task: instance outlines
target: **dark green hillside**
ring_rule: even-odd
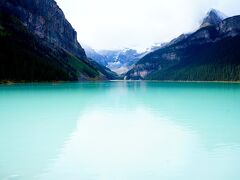
[[[28,32],[22,24],[17,18],[1,13],[0,16],[0,81],[53,81],[80,80],[99,79],[99,72],[91,65],[86,60],[81,60],[62,49],[52,45],[42,40]]]
[[[239,81],[240,79],[240,35],[233,38],[229,37],[222,40],[214,43],[209,43],[200,45],[190,46],[182,51],[176,51],[177,54],[181,54],[179,63],[173,64],[169,67],[155,72],[147,76],[146,79],[151,80],[187,80],[192,81],[196,80],[201,81]]]

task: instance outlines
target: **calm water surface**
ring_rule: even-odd
[[[208,83],[176,83],[132,82],[104,82],[102,83],[78,83],[46,84],[0,85],[0,180],[144,180],[240,180],[240,84]]]

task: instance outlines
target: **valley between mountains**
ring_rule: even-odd
[[[88,45],[80,44],[77,39],[77,33],[66,18],[63,12],[54,0],[26,0],[22,1],[16,0],[4,0],[0,2],[0,82],[6,82],[10,81],[17,82],[65,81],[134,80],[161,80],[184,81],[240,81],[240,16],[228,17],[217,10],[213,9],[209,11],[195,32],[183,34],[167,43],[160,43],[148,48],[146,51],[140,53],[134,49],[128,48],[121,50],[106,50],[96,51]]]

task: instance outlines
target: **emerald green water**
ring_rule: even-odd
[[[142,82],[103,82],[101,83],[78,83],[46,84],[0,85],[0,180],[125,180],[240,180],[240,84],[212,83],[172,83]]]

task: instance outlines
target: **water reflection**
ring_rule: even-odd
[[[63,146],[70,133],[75,129],[77,120],[89,98],[90,88],[88,92],[82,91],[77,91],[80,89],[73,86],[63,86],[42,84],[40,85],[23,85],[3,86],[0,90],[0,174],[0,179],[14,179],[29,180],[36,179],[39,174],[45,169],[47,165],[52,163]],[[94,98],[94,94],[90,96]]]
[[[238,169],[240,165],[240,128],[239,123],[240,115],[239,111],[240,103],[240,86],[236,84],[194,83],[181,83],[107,82],[105,83],[82,83],[18,85],[10,86],[0,86],[0,179],[17,179],[30,180],[34,179],[47,180],[83,180],[87,179],[98,180],[116,180],[120,179],[129,180],[157,180],[161,179],[168,180],[200,180],[204,179],[219,180],[238,180],[240,176]]]
[[[98,179],[102,180],[123,179],[127,180],[134,179],[158,179],[183,180],[195,178],[196,179],[220,179],[224,180],[230,177],[236,180],[239,176],[237,166],[238,168],[240,157],[240,150],[238,146],[225,145],[216,147],[210,151],[205,147],[200,135],[190,129],[175,124],[169,119],[157,115],[144,107],[139,107],[134,111],[125,111],[120,113],[117,111],[109,113],[100,108],[94,110],[90,109],[83,114],[79,119],[77,127],[53,166],[49,167],[49,172],[42,177],[41,179],[86,179]]]
[[[66,179],[90,179],[145,179],[148,177],[156,178],[178,173],[185,165],[191,156],[188,155],[197,150],[197,137],[192,133],[182,127],[176,125],[160,117],[155,116],[144,108],[140,107],[133,111],[125,111],[121,113],[117,111],[105,112],[103,108],[86,111],[79,119],[77,127],[70,140],[66,143],[64,148],[59,157],[50,169],[49,173],[46,174],[43,179],[59,179],[59,177]],[[158,173],[162,171],[164,174]]]

